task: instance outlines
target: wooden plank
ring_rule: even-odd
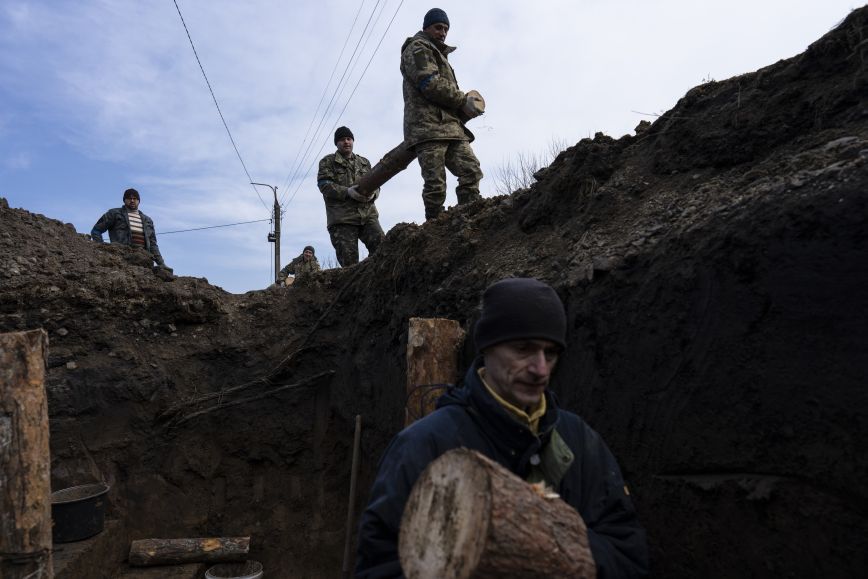
[[[579,513],[556,495],[546,494],[480,453],[466,449],[456,449],[446,453],[430,464],[414,486],[403,514],[399,537],[399,552],[402,571],[408,579],[432,579],[446,577],[472,577],[476,579],[563,577],[592,579],[596,577],[596,567],[590,550],[586,527]]]
[[[453,384],[459,379],[459,353],[464,341],[465,333],[457,321],[440,318],[410,318],[408,328],[407,357],[407,399],[405,419],[406,425],[428,414],[434,410],[436,400],[446,389],[446,384]]]
[[[7,579],[22,579],[26,577],[51,577],[51,509],[49,431],[45,382],[48,341],[47,334],[41,330],[0,334],[0,503],[0,577]]]

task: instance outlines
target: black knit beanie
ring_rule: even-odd
[[[424,29],[436,23],[444,23],[449,27],[449,20],[445,11],[438,8],[431,8],[425,15],[422,28]]]
[[[340,126],[336,131],[334,135],[334,141],[335,145],[341,138],[348,137],[354,140],[354,136],[350,129],[345,126]]]
[[[487,348],[502,342],[520,339],[537,339],[550,340],[565,349],[566,325],[566,316],[562,302],[554,290],[548,285],[533,278],[509,278],[494,283],[485,290],[482,301],[482,314],[475,327],[474,340],[477,351],[481,352]]]
[[[313,246],[312,246],[309,245],[304,247],[303,252],[308,250],[312,251],[310,252],[315,255],[315,251]]]

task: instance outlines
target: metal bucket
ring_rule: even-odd
[[[91,484],[72,487],[53,492],[51,496],[53,525],[52,530],[53,542],[60,543],[79,541],[95,535],[102,531],[104,527],[104,520],[107,500],[105,496],[110,487],[104,483]]]
[[[241,563],[224,563],[213,566],[206,571],[205,579],[261,579],[263,576],[263,565],[257,561],[249,560]]]

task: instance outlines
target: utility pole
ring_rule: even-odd
[[[255,183],[251,182],[252,185],[266,186],[272,189],[274,197],[273,217],[274,223],[274,233],[268,235],[268,241],[275,243],[274,281],[278,283],[278,274],[281,268],[280,261],[280,241],[281,237],[280,218],[280,207],[277,196],[277,187],[262,183]]]

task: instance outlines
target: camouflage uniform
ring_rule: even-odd
[[[339,152],[325,156],[319,163],[318,180],[318,188],[323,195],[327,214],[327,226],[338,261],[343,268],[359,262],[358,241],[363,241],[370,255],[374,253],[385,235],[378,221],[379,216],[374,201],[379,196],[379,189],[373,191],[371,202],[358,202],[347,195],[347,188],[358,183],[359,177],[371,171],[371,164],[366,158],[352,153],[347,159]]]
[[[279,282],[284,282],[289,275],[293,275],[297,278],[305,276],[311,273],[320,271],[321,269],[317,259],[314,255],[308,262],[304,260],[303,254],[296,257],[279,272],[278,277]]]
[[[469,144],[474,137],[461,121],[458,112],[466,100],[466,94],[459,89],[453,70],[446,57],[456,49],[430,37],[422,31],[407,39],[402,47],[401,70],[403,76],[404,116],[404,142],[416,151],[424,181],[423,198],[427,220],[433,218],[442,211],[446,196],[446,168],[459,179],[456,191],[459,205],[480,199],[479,182],[483,176],[479,162]]]

